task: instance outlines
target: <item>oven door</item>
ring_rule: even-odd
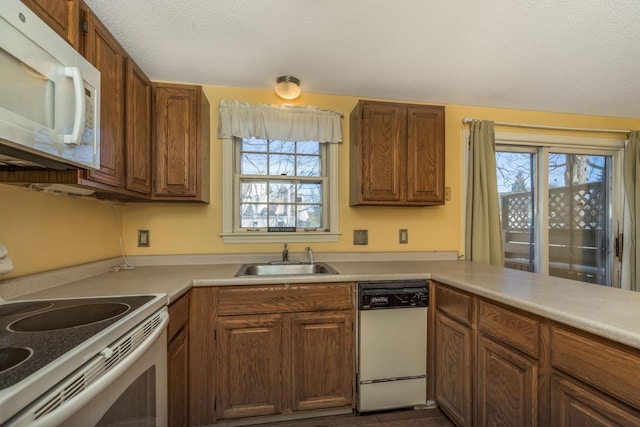
[[[69,426],[73,427],[102,426],[167,426],[167,352],[166,329],[168,318],[167,308],[163,308],[111,345],[107,347],[72,375],[46,393],[7,424],[9,426]]]

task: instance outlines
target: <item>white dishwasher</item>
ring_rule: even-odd
[[[358,282],[358,336],[357,411],[364,412],[411,407],[426,404],[426,385],[427,310],[429,302],[429,293],[428,282],[423,280],[385,281]]]

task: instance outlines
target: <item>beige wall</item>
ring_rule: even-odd
[[[259,90],[213,86],[205,86],[205,92],[211,105],[211,205],[200,205],[140,203],[122,205],[34,193],[0,184],[0,240],[7,245],[16,265],[15,276],[119,255],[118,238],[114,224],[113,209],[121,216],[126,255],[276,252],[280,250],[280,244],[224,244],[221,238],[221,145],[216,136],[218,114],[217,109],[220,99],[234,99],[260,103],[283,103],[271,90]],[[343,129],[345,141],[339,148],[340,166],[340,240],[335,243],[313,243],[315,252],[338,251],[423,251],[446,250],[462,252],[461,226],[462,222],[462,117],[469,116],[478,119],[563,126],[623,129],[640,129],[640,120],[585,116],[453,105],[446,105],[446,166],[445,185],[452,188],[452,199],[443,206],[422,208],[348,207],[349,114],[359,98],[305,93],[292,104],[312,105],[344,112]],[[353,229],[369,229],[369,246],[353,246],[352,239]],[[149,229],[151,246],[147,248],[137,248],[137,229]],[[401,245],[397,241],[399,228],[409,229],[409,243]],[[302,252],[305,244],[290,244],[290,251]]]
[[[122,206],[89,198],[74,198],[70,196],[36,192],[23,188],[0,184],[0,241],[7,247],[14,265],[14,271],[0,279],[28,274],[112,257],[120,255],[119,240],[116,226],[121,229],[122,222]]]

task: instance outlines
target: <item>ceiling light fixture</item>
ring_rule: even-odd
[[[275,86],[275,91],[278,96],[282,98],[290,100],[297,98],[301,94],[300,81],[298,78],[291,76],[282,76],[277,78],[277,82]]]

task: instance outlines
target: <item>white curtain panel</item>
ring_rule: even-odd
[[[316,141],[324,143],[339,143],[343,142],[342,133],[342,113],[310,106],[255,105],[248,102],[239,101],[221,100],[219,110],[218,138],[229,139],[234,137],[243,138],[256,138],[283,141]]]

